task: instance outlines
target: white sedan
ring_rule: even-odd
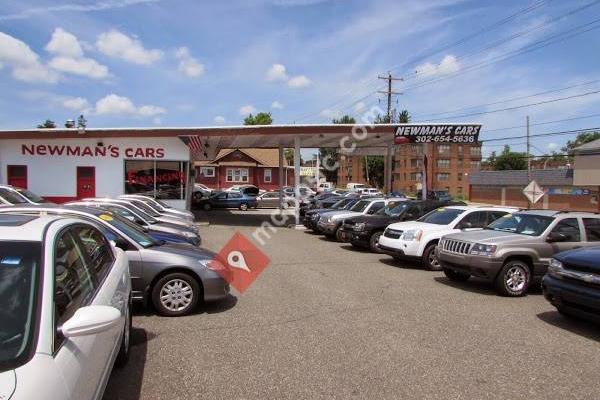
[[[128,358],[131,321],[131,284],[128,261],[124,252],[110,244],[95,226],[78,219],[47,216],[1,215],[0,220],[0,400],[44,399],[75,400],[101,399],[114,363],[124,364]]]

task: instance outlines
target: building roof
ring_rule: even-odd
[[[592,141],[582,145],[576,148],[575,149],[576,152],[586,152],[596,150],[600,150],[600,138],[596,140]]]
[[[215,166],[219,165],[242,166],[256,166],[257,162],[262,167],[272,167],[274,168],[279,167],[279,149],[250,148],[240,149],[234,148],[232,149],[221,149],[216,156],[214,160],[200,161],[196,162],[195,165],[202,166]],[[256,163],[240,160],[238,161],[218,161],[230,154],[236,151],[238,151],[242,153],[256,161]],[[284,157],[283,166],[288,166],[287,160]]]
[[[481,171],[470,174],[469,181],[471,185],[488,186],[525,186],[529,184],[528,175],[527,170],[506,170],[502,171]],[[573,169],[555,169],[531,170],[531,178],[537,182],[540,186],[571,186],[573,183]]]

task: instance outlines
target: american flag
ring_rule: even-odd
[[[198,135],[191,135],[183,137],[184,141],[189,147],[192,153],[194,158],[198,159],[207,158],[206,150],[206,146],[202,142]]]

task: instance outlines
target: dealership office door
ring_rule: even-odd
[[[27,166],[23,165],[7,165],[7,183],[12,186],[27,189]]]
[[[77,198],[80,199],[90,197],[95,197],[95,167],[77,167]]]

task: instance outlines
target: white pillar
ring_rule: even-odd
[[[393,165],[393,159],[394,149],[392,144],[388,144],[387,153],[385,160],[385,170],[384,175],[386,179],[385,183],[387,194],[391,193],[393,191],[392,188]]]
[[[295,135],[294,140],[294,182],[296,199],[295,204],[295,221],[296,225],[300,224],[299,204],[300,194],[299,186],[300,184],[300,137]]]

